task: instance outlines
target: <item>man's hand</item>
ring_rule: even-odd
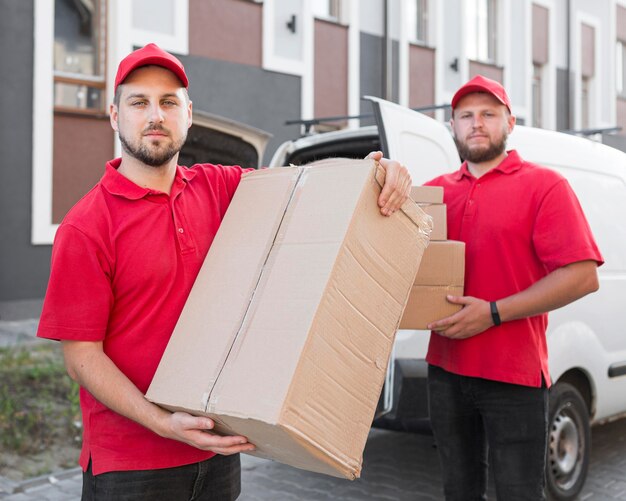
[[[597,274],[597,263],[591,259],[572,263],[556,269],[524,290],[510,296],[498,299],[498,308],[500,316],[502,322],[525,318],[545,313],[564,306],[598,289],[599,285]],[[427,328],[443,336],[454,339],[464,339],[480,333],[493,326],[493,321],[489,302],[484,300],[469,296],[447,296],[447,300],[452,303],[463,305],[463,309],[453,315],[429,324]]]
[[[180,441],[202,450],[209,450],[222,455],[230,455],[243,452],[247,452],[255,450],[255,446],[247,441],[247,438],[242,436],[221,436],[209,431],[214,428],[214,422],[210,418],[202,417],[196,417],[184,412],[176,412],[170,415],[166,437]]]
[[[409,196],[412,182],[407,168],[399,162],[383,158],[382,152],[378,151],[369,153],[366,158],[378,161],[381,166],[385,171],[385,180],[378,202],[381,214],[389,216],[399,209]]]
[[[463,339],[471,337],[480,333],[493,326],[493,322],[489,302],[470,296],[447,296],[447,300],[452,303],[463,305],[463,308],[458,312],[446,318],[428,324],[427,328],[443,336],[453,339]]]

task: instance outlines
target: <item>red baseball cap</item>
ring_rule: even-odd
[[[160,48],[155,43],[151,43],[141,48],[136,50],[128,55],[120,62],[115,80],[114,89],[116,90],[119,85],[126,79],[131,72],[140,67],[148,65],[157,65],[169,70],[177,76],[186,89],[189,83],[183,65],[177,58]]]
[[[454,110],[461,99],[468,94],[478,92],[484,92],[490,94],[508,108],[509,112],[511,112],[511,104],[508,96],[503,86],[498,82],[485,77],[481,75],[477,75],[457,90],[451,101],[452,110]]]

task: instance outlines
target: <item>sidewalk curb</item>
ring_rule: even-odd
[[[23,320],[0,320],[0,348],[14,348],[22,346],[26,346],[36,344],[41,344],[44,340],[36,337],[39,319],[25,319]]]
[[[0,476],[0,498],[2,498],[15,493],[19,485],[18,483],[5,477]]]
[[[82,474],[82,470],[79,466],[74,468],[63,470],[53,473],[31,478],[20,482],[13,481],[5,477],[0,477],[0,499],[9,496],[13,494],[24,493],[28,491],[47,484],[54,485],[62,481]]]

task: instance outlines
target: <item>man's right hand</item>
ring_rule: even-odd
[[[175,412],[169,416],[168,432],[163,436],[186,443],[199,449],[212,451],[218,454],[225,455],[230,455],[243,452],[247,452],[255,450],[255,446],[248,442],[247,438],[242,436],[221,436],[216,434],[211,431],[214,427],[214,421],[206,417],[196,417],[184,412]]]

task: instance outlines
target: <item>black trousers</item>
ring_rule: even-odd
[[[217,455],[203,462],[166,469],[110,472],[94,476],[91,471],[91,462],[83,477],[82,501],[153,501],[157,500],[170,501],[232,501],[238,498],[241,491],[240,475],[241,471],[239,454],[228,456]]]
[[[497,499],[509,501],[524,500],[535,501],[545,499],[544,491],[545,481],[544,473],[547,435],[548,391],[546,387],[536,388],[456,375],[434,366],[429,366],[429,398],[430,418],[442,467],[445,497],[449,501],[486,500],[488,465],[489,457],[492,462]]]

